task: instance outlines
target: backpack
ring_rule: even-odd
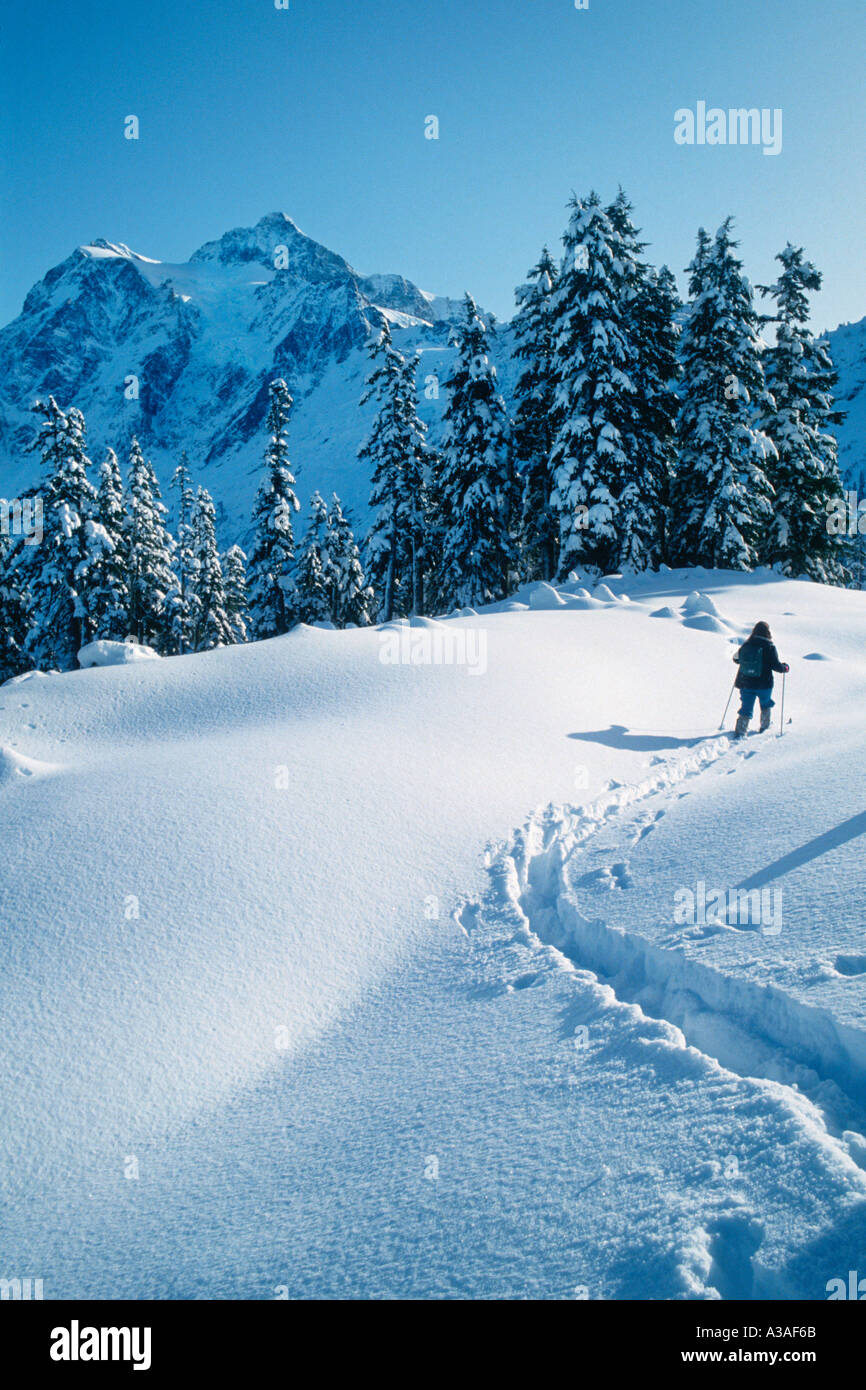
[[[741,647],[739,655],[739,668],[742,675],[748,679],[758,678],[763,675],[764,661],[764,651],[761,645],[756,642],[749,641]]]

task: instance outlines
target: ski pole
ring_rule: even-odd
[[[719,728],[720,731],[724,729],[726,719],[728,711],[736,686],[736,677],[726,704],[724,713]]]
[[[780,727],[780,732],[778,737],[783,737],[784,733],[784,715],[785,701],[786,679],[786,673],[783,673],[782,698],[781,704]]]

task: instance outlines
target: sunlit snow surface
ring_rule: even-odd
[[[690,571],[523,590],[497,610],[387,632],[307,630],[245,648],[19,680],[0,688],[0,805],[5,859],[0,891],[2,1277],[42,1277],[46,1297],[372,1297],[825,1298],[827,1282],[861,1265],[866,1233],[866,962],[863,786],[866,598],[805,583]],[[734,744],[718,732],[737,644],[758,618],[767,620],[787,662],[786,727]],[[697,887],[781,890],[780,929],[675,920],[675,895]],[[423,657],[472,654],[475,668]]]

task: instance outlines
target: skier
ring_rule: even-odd
[[[735,735],[740,738],[746,734],[753,713],[756,698],[761,706],[760,731],[765,731],[771,723],[771,713],[774,703],[772,695],[774,681],[773,672],[787,673],[790,669],[788,664],[780,662],[768,623],[762,621],[757,623],[748,639],[734,656],[732,660],[740,666],[735,684],[741,693],[741,705],[735,728]]]

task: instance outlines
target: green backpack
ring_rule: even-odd
[[[758,678],[762,676],[764,667],[764,652],[760,644],[749,641],[741,647],[739,655],[739,668],[742,675],[748,678]]]

